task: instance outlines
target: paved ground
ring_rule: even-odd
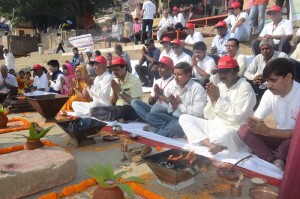
[[[37,198],[37,197],[53,191],[60,192],[62,188],[69,185],[76,184],[88,178],[85,174],[86,167],[90,166],[94,163],[98,162],[105,165],[111,163],[116,171],[125,170],[129,171],[127,175],[133,175],[142,176],[146,181],[146,188],[167,198],[182,198],[186,197],[191,198],[231,198],[230,193],[230,187],[231,183],[216,176],[216,168],[211,166],[203,169],[201,174],[196,177],[196,184],[177,192],[168,189],[156,183],[156,177],[145,163],[143,163],[137,166],[129,161],[125,162],[126,163],[120,161],[122,154],[120,151],[120,147],[127,135],[120,135],[120,141],[110,142],[103,142],[100,136],[96,138],[96,144],[79,148],[75,148],[66,144],[66,134],[54,123],[49,123],[45,124],[45,119],[41,117],[38,113],[34,112],[32,113],[10,114],[9,118],[18,117],[22,117],[29,121],[37,121],[42,127],[54,125],[55,126],[51,131],[46,138],[59,145],[63,146],[75,156],[77,160],[78,170],[76,178],[63,186],[58,187],[35,194],[31,196],[25,197],[26,199]],[[0,148],[21,144],[26,140],[22,139],[14,139],[16,132],[0,134]],[[249,188],[253,187],[253,186],[247,177],[243,182],[242,194],[242,198],[249,198]],[[130,148],[141,145],[141,144],[130,140],[129,147]],[[16,133],[27,134],[28,130]],[[154,147],[151,153],[158,153]],[[83,198],[78,196],[70,197],[72,198]],[[125,167],[124,163],[129,164],[129,166]]]

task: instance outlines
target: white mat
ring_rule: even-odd
[[[133,123],[124,124],[113,122],[107,122],[109,126],[114,124],[118,124],[122,126],[123,130],[129,132],[139,134],[139,135],[152,140],[177,147],[188,150],[194,150],[196,154],[202,155],[207,157],[212,158],[218,161],[225,162],[233,164],[239,160],[251,154],[246,151],[241,151],[234,154],[229,155],[227,150],[221,152],[214,156],[210,153],[206,147],[202,146],[197,146],[188,144],[186,140],[182,139],[175,139],[162,136],[149,132],[143,131],[143,126],[147,125],[144,123],[133,122]],[[252,157],[238,164],[238,166],[258,173],[278,179],[282,179],[283,172],[274,165],[268,162],[261,159],[254,155]]]

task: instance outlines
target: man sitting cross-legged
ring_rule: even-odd
[[[159,98],[165,101],[168,105],[167,111],[164,112],[160,111],[152,111],[147,114],[146,119],[147,123],[154,127],[150,130],[160,135],[170,137],[181,137],[184,135],[183,131],[178,122],[178,117],[184,113],[190,114],[199,117],[203,117],[203,110],[206,104],[206,100],[207,96],[202,86],[198,83],[191,79],[192,73],[192,67],[188,63],[184,62],[179,62],[174,68],[174,73],[175,83],[171,86],[169,96],[160,95]]]
[[[92,63],[96,73],[97,73],[97,77],[93,80],[93,78],[89,78],[85,81],[88,87],[87,90],[89,94],[93,100],[92,102],[85,102],[75,101],[72,103],[72,107],[74,111],[74,112],[87,115],[90,114],[90,110],[95,107],[106,106],[110,106],[111,104],[110,99],[111,83],[113,80],[113,76],[108,72],[107,71],[107,61],[103,56],[99,56],[95,58],[95,59]]]
[[[257,156],[269,162],[273,163],[278,167],[283,170],[284,166],[284,162],[286,159],[294,129],[297,117],[300,107],[300,84],[294,80],[295,76],[293,65],[288,59],[282,58],[277,58],[267,64],[263,71],[263,77],[267,79],[267,85],[268,89],[264,94],[259,105],[259,106],[255,112],[254,116],[249,119],[246,124],[241,127],[239,131],[239,134],[241,138]],[[274,114],[277,125],[277,128],[268,127],[263,121],[270,113]]]
[[[256,102],[255,94],[250,84],[245,79],[238,76],[239,68],[237,61],[233,58],[229,56],[222,56],[218,62],[217,71],[221,81],[217,86],[212,83],[207,83],[206,90],[208,97],[208,103],[204,109],[204,119],[186,114],[179,117],[179,122],[190,144],[200,144],[206,146],[212,154],[216,154],[221,151],[226,147],[230,153],[236,152],[242,148],[244,144],[239,137],[238,132],[239,127],[244,123],[249,116],[253,114],[253,108]]]
[[[172,85],[174,80],[174,76],[172,74],[174,65],[172,59],[166,56],[164,56],[159,60],[158,65],[158,71],[161,78],[155,81],[151,92],[151,95],[148,100],[149,105],[137,99],[133,99],[131,102],[131,105],[141,119],[147,122],[147,118],[146,120],[147,114],[151,111],[162,111],[166,112],[167,110],[168,104],[164,101],[162,100],[162,96],[166,96],[167,97],[170,93],[170,89]]]
[[[133,75],[127,71],[127,63],[122,57],[118,56],[113,58],[110,66],[109,67],[115,77],[114,81],[111,82],[112,91],[111,98],[111,104],[116,106],[100,107],[96,107],[91,109],[91,116],[103,120],[107,121],[118,120],[121,122],[125,123],[129,120],[134,120],[139,117],[130,105],[132,99],[137,98],[139,99],[142,95],[142,87],[141,83],[138,78]]]

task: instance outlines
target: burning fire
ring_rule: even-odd
[[[191,151],[185,156],[183,156],[182,152],[178,155],[180,156],[169,155],[167,159],[169,161],[182,161],[187,162],[191,165],[196,159],[196,155]]]

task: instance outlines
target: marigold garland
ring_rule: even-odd
[[[0,155],[3,154],[9,153],[22,150],[24,149],[24,145],[15,145],[17,146],[12,146],[5,148],[0,148]],[[44,145],[49,147],[56,146],[57,146],[57,145],[48,140],[44,140],[46,141],[42,141]]]
[[[22,118],[10,118],[12,119],[8,119],[8,123],[11,122],[15,122],[19,121],[23,123],[24,125],[24,126],[12,128],[8,128],[0,129],[0,134],[8,133],[11,132],[25,130],[29,129],[30,125],[30,122]]]
[[[69,196],[75,193],[78,193],[82,191],[87,188],[96,184],[96,181],[94,179],[90,178],[90,179],[84,181],[78,184],[77,184],[70,186],[67,187],[63,189],[61,193],[65,196]]]
[[[38,198],[39,199],[58,199],[58,196],[56,192],[51,192],[51,193],[44,195]]]

